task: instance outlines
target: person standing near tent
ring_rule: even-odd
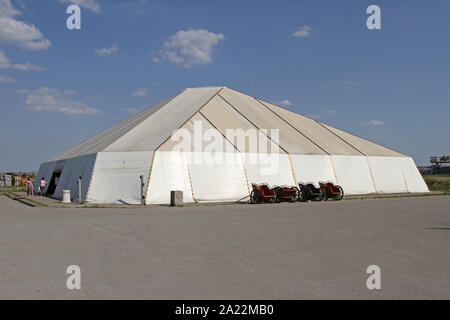
[[[43,176],[40,181],[39,193],[41,197],[43,194],[44,188],[46,187],[47,183],[47,182],[44,178]]]
[[[33,196],[34,194],[34,186],[33,182],[31,178],[30,177],[27,181],[27,196]]]

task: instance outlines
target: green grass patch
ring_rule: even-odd
[[[15,192],[26,191],[26,187],[22,186],[18,187],[17,186],[13,186],[11,187],[0,187],[0,194],[6,193],[9,192]]]
[[[445,174],[447,175],[442,174],[444,175],[427,175],[423,176],[424,179],[430,191],[441,191],[446,193],[444,194],[450,194],[450,175]]]

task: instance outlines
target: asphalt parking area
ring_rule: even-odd
[[[336,298],[341,299],[419,299],[450,299],[450,196],[342,201],[336,202],[253,205],[233,205],[175,208],[163,207],[141,208],[63,208],[29,207],[0,195],[0,298],[75,299],[282,299]],[[77,264],[81,269],[81,290],[67,290],[66,285],[66,267]],[[379,265],[381,272],[381,290],[368,290],[366,286],[367,275],[366,270],[369,265]]]

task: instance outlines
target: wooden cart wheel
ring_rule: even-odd
[[[276,203],[280,203],[281,202],[280,197],[278,193],[276,193],[274,198],[274,202]]]
[[[298,201],[301,202],[305,202],[307,199],[307,197],[305,189],[302,187],[301,189],[300,187]]]
[[[344,192],[342,187],[338,185],[336,187],[340,190],[340,194],[336,197],[336,200],[342,200],[344,196]]]
[[[322,189],[321,187],[322,199],[322,200],[326,201],[331,197],[329,191],[327,187],[323,187]]]
[[[299,191],[297,188],[294,195],[294,197],[289,201],[294,202],[299,201]]]
[[[305,188],[305,201],[308,201],[312,199],[312,196],[311,191],[307,188]]]
[[[252,190],[250,196],[250,201],[252,204],[256,204],[258,201],[257,202],[257,197],[255,192],[256,191]]]
[[[321,189],[318,198],[317,196],[318,201],[322,201],[324,197]]]

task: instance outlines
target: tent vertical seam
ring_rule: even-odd
[[[335,178],[336,184],[340,184],[339,183],[336,172],[334,162],[331,155],[329,155],[330,160],[333,172]]]
[[[405,176],[403,169],[402,165],[401,167],[400,165],[400,169],[402,173],[402,174],[406,189],[406,190],[409,194],[409,189]]]
[[[288,152],[288,156],[290,161],[291,171],[293,176],[294,182],[296,187],[298,187],[298,181],[296,177],[296,175],[294,169],[293,163],[291,157],[291,156]]]
[[[173,133],[165,140],[153,151],[152,162],[150,168],[149,174],[146,191],[145,196],[145,201],[147,198],[148,190],[153,163],[155,155],[159,148],[165,143],[172,137]],[[210,99],[197,109],[197,111],[192,114],[183,124],[173,131],[175,131],[179,129],[183,126],[190,120],[194,117],[194,115],[214,98],[223,88],[223,87],[215,93]],[[188,168],[188,172],[191,185],[191,189],[192,195],[194,195],[192,185],[189,169]],[[193,200],[197,202],[194,197],[193,196]],[[185,89],[181,92],[183,92],[187,89]]]
[[[374,178],[370,164],[368,156],[365,156],[369,171],[369,173],[370,173],[374,188],[376,193],[378,193],[378,192],[375,182]]]
[[[144,197],[144,203],[148,202],[147,201],[147,199],[148,193],[150,180],[153,167],[155,156],[155,155],[157,151],[155,150],[153,153],[150,167],[147,182],[146,189]]]
[[[240,150],[238,150],[238,149],[226,136],[219,130],[217,128],[201,111],[201,110],[203,107],[198,111],[199,114],[203,116],[203,118],[209,122],[213,128],[217,130],[224,138],[227,141],[232,145],[239,154],[241,154]],[[248,177],[246,172],[246,168],[241,156],[240,156],[243,169],[245,176],[246,183],[249,195],[250,197],[250,189],[248,181]]]
[[[89,202],[89,196],[90,192],[94,177],[95,173],[96,165],[98,157],[98,153],[95,154],[95,159],[91,175],[88,188],[85,199],[86,202]]]
[[[187,169],[190,183],[192,196],[193,199],[197,204],[198,202],[195,198],[193,184],[192,185],[192,180],[190,170],[189,168]]]

